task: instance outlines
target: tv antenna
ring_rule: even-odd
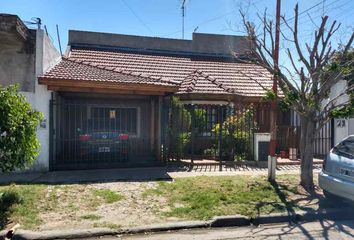
[[[37,17],[33,17],[32,16],[31,21],[25,21],[24,20],[25,24],[30,25],[37,25],[37,29],[41,29],[41,26],[42,22],[41,18]]]
[[[184,24],[185,12],[185,8],[186,0],[182,0],[181,11],[182,9],[182,39],[184,39]]]

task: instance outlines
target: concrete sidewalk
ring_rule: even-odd
[[[165,167],[157,167],[155,168],[141,168],[119,169],[108,169],[86,170],[58,171],[38,173],[8,173],[0,174],[0,184],[17,183],[36,183],[59,184],[89,183],[94,182],[103,182],[126,181],[140,181],[165,180],[172,180],[172,179],[167,172]]]
[[[202,176],[224,176],[247,175],[266,175],[268,169],[251,166],[241,165],[233,167],[222,166],[222,171],[219,170],[219,166],[211,165],[202,165],[200,166],[196,165],[194,166],[173,166],[161,167],[139,168],[102,169],[92,170],[82,170],[64,171],[44,172],[40,173],[36,172],[30,173],[4,173],[0,174],[0,184],[19,183],[35,183],[58,184],[90,183],[95,182],[135,181],[146,181],[169,180],[176,178]],[[277,169],[277,174],[298,174],[300,170],[300,166],[279,166]],[[314,166],[315,171],[319,171],[321,167],[319,164]]]

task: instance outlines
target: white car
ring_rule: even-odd
[[[328,198],[333,198],[337,197],[344,198],[349,200],[354,201],[354,135],[350,135],[333,148],[325,159],[323,164],[323,168],[319,175],[319,186],[323,189],[324,195]]]

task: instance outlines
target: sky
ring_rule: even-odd
[[[56,31],[56,24],[58,24],[63,51],[66,50],[68,29],[148,36],[175,38],[182,38],[182,17],[181,10],[182,0],[51,0],[0,0],[0,12],[18,15],[24,21],[30,21],[34,17],[39,17],[47,28],[54,45],[58,48],[58,43]],[[248,18],[256,24],[260,24],[256,13],[262,14],[266,8],[270,18],[274,17],[276,0],[186,0],[185,23],[185,39],[191,39],[193,31],[205,33],[245,35],[239,12],[240,7],[247,13]],[[328,14],[331,20],[336,19],[343,24],[336,37],[336,42],[345,39],[354,26],[354,0],[283,0],[281,10],[286,19],[290,19],[293,15],[293,10],[296,2],[299,2],[299,11],[304,13],[300,16],[301,34],[301,39],[311,41],[311,33],[323,14]],[[33,28],[35,25],[27,25]],[[282,28],[286,28],[283,23]],[[282,44],[283,49],[286,44]]]

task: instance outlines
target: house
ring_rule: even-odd
[[[337,145],[341,140],[350,135],[354,135],[354,118],[350,118],[346,119],[334,119],[332,125],[333,123],[333,145]],[[348,101],[349,96],[346,94],[342,95],[344,94],[347,88],[347,81],[343,80],[341,80],[333,86],[332,86],[328,100],[330,101],[332,100],[337,105]],[[342,97],[337,97],[340,96]]]
[[[35,109],[44,113],[44,119],[38,128],[37,134],[41,144],[41,150],[37,161],[34,167],[37,170],[44,170],[48,169],[49,149],[49,134],[49,106],[50,94],[45,86],[38,84],[37,76],[41,75],[56,64],[61,59],[60,55],[54,47],[48,37],[42,29],[29,29],[21,20],[18,16],[9,14],[0,14],[0,85],[5,86],[12,84],[18,84],[21,92]]]
[[[220,152],[222,133],[217,136],[216,129],[217,124],[222,127],[230,112],[240,120],[241,113],[250,112],[247,108],[252,107],[252,115],[247,122],[242,120],[242,145],[246,144],[243,156],[253,157],[254,151],[263,151],[263,155],[267,155],[267,141],[269,141],[269,106],[262,99],[267,88],[272,87],[272,76],[268,71],[250,61],[250,43],[245,36],[237,36],[193,33],[193,40],[183,40],[70,30],[67,50],[65,55],[59,63],[38,78],[39,85],[46,86],[52,97],[50,101],[51,142],[50,169],[106,168],[128,166],[149,166],[163,163],[166,158],[176,158],[168,154],[180,147],[173,144],[182,141],[181,137],[185,136],[187,144],[178,157],[202,157],[207,154],[217,157]],[[171,100],[177,96],[184,109],[171,110]],[[263,145],[262,150],[253,144],[256,133],[264,134],[260,140]],[[289,113],[279,115],[280,122],[289,125]],[[195,126],[197,117],[205,126]],[[177,128],[178,135],[170,133]],[[236,145],[233,153],[239,149]],[[246,154],[246,149],[253,154]],[[183,112],[187,114],[184,118]]]
[[[250,45],[246,37],[225,35],[194,33],[192,40],[184,40],[79,31],[69,31],[69,39],[66,54],[62,58],[42,29],[28,29],[16,15],[0,14],[0,79],[2,85],[18,83],[22,92],[35,109],[42,111],[45,117],[38,128],[38,136],[41,143],[41,153],[33,169],[40,170],[53,170],[142,166],[154,166],[181,159],[216,159],[233,158],[264,160],[267,156],[270,127],[269,105],[262,100],[266,90],[272,86],[272,76],[265,69],[250,62]],[[279,113],[278,118],[279,130],[278,152],[289,149],[288,141],[284,141],[289,135],[290,113]],[[235,136],[231,142],[225,135],[227,131]]]

